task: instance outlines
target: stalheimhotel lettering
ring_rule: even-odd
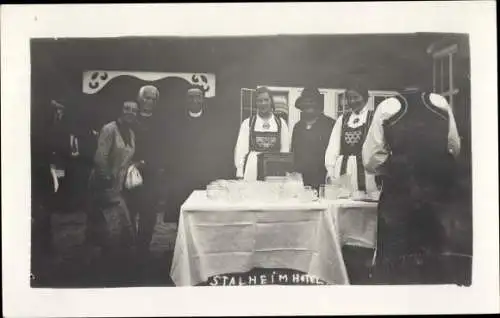
[[[209,278],[208,283],[211,286],[242,286],[263,285],[280,284],[303,285],[326,285],[326,283],[318,278],[307,274],[293,273],[282,273],[274,271],[272,273],[260,274],[261,275],[249,274],[230,274],[213,276]]]

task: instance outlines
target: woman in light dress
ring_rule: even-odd
[[[87,231],[87,240],[102,248],[104,252],[114,252],[122,247],[129,248],[134,242],[135,233],[127,206],[123,197],[124,182],[135,151],[135,135],[132,127],[135,122],[138,111],[138,104],[133,101],[126,101],[123,106],[121,115],[118,119],[107,124],[102,128],[99,135],[97,149],[94,159],[94,167],[90,177],[89,184],[91,195],[91,207],[88,214]]]

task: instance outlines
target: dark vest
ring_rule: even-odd
[[[346,173],[349,156],[356,156],[356,161],[358,174],[357,176],[359,189],[363,191],[366,190],[365,177],[365,172],[362,159],[362,147],[373,118],[373,111],[368,111],[366,122],[362,126],[355,128],[348,127],[348,122],[351,114],[347,114],[343,116],[342,125],[341,143],[340,150],[340,155],[343,155],[343,159],[341,165],[341,175]]]
[[[274,120],[275,120],[278,128],[277,132],[267,132],[255,131],[256,116],[252,116],[250,120],[249,131],[250,136],[249,141],[249,150],[257,152],[280,152],[281,148],[281,122],[280,117],[274,116]]]
[[[249,152],[245,157],[244,168],[245,170],[247,164],[248,156],[250,152],[280,152],[281,148],[281,120],[277,115],[273,116],[278,128],[276,132],[267,132],[255,131],[256,115],[250,118],[249,129]],[[258,179],[260,180],[264,177],[261,175],[262,171],[258,168]]]
[[[386,142],[391,153],[384,167],[386,171],[383,183],[384,199],[391,200],[397,198],[406,202],[437,200],[446,198],[447,191],[451,186],[454,173],[454,160],[448,149],[449,116],[447,112],[433,105],[429,98],[429,94],[420,92],[414,92],[397,97],[402,105],[400,111],[384,123],[384,131]]]
[[[399,112],[384,122],[384,134],[390,154],[383,167],[383,183],[379,206],[377,252],[378,264],[398,264],[403,269],[428,256],[439,255],[446,241],[446,237],[442,223],[442,217],[449,213],[449,191],[453,185],[454,171],[454,159],[448,151],[448,142],[449,122],[448,113],[433,105],[429,99],[429,93],[414,92],[397,97],[402,105]],[[408,271],[404,275],[407,280],[423,279]]]

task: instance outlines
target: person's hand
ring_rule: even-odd
[[[56,193],[58,191],[59,187],[59,182],[56,174],[55,167],[54,165],[50,165],[50,169],[51,175],[53,179],[54,193]]]
[[[57,192],[59,188],[59,182],[57,177],[55,177],[54,180],[54,193],[58,193]]]

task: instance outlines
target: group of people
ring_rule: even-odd
[[[153,234],[159,212],[164,212],[163,221],[177,222],[180,207],[193,190],[204,187],[210,180],[204,168],[202,154],[208,152],[204,134],[208,132],[203,90],[195,85],[186,91],[186,107],[179,136],[175,146],[169,148],[170,163],[161,162],[165,155],[161,153],[166,147],[159,147],[166,142],[161,117],[156,116],[155,111],[160,98],[160,91],[154,86],[148,85],[140,88],[137,100],[124,102],[121,116],[103,127],[99,134],[94,161],[95,166],[90,177],[91,198],[87,226],[87,237],[89,242],[99,245],[105,251],[129,250],[133,246],[141,258],[149,254]],[[139,176],[140,180],[131,186],[128,178],[132,178],[131,167]],[[164,175],[172,181],[166,191],[162,192]],[[167,201],[166,211],[160,211],[159,201]],[[173,160],[174,157],[182,158],[182,161]],[[160,198],[162,193],[166,194],[166,198]]]
[[[363,169],[361,150],[373,117],[373,111],[368,108],[368,91],[360,88],[346,90],[346,101],[349,112],[336,120],[323,114],[324,108],[323,97],[317,88],[305,88],[294,105],[301,111],[300,119],[293,129],[291,135],[285,120],[274,114],[274,104],[271,91],[263,86],[256,90],[255,96],[257,113],[244,121],[241,125],[235,152],[235,165],[237,169],[237,177],[247,180],[252,180],[264,178],[258,172],[258,154],[265,152],[293,152],[294,164],[294,171],[302,174],[304,184],[318,189],[320,185],[328,183],[346,174],[350,176],[349,185],[352,191],[375,192],[378,188],[375,175]]]
[[[346,90],[346,102],[350,111],[340,116],[336,121],[324,115],[322,97],[317,88],[305,88],[294,106],[301,110],[301,119],[294,127],[290,142],[287,123],[273,113],[274,108],[272,92],[265,88],[259,88],[256,92],[257,113],[242,123],[235,151],[235,163],[238,177],[250,180],[263,177],[258,175],[257,154],[264,152],[293,152],[295,171],[303,175],[304,184],[318,187],[342,176],[348,176],[350,190],[367,193],[381,191],[379,202],[378,232],[374,276],[375,281],[383,283],[436,283],[445,276],[441,255],[447,241],[446,232],[442,220],[448,214],[453,198],[451,194],[456,180],[455,161],[460,151],[460,141],[453,113],[446,99],[440,95],[423,91],[417,87],[407,87],[396,96],[383,100],[374,110],[368,107],[368,91],[360,88]]]
[[[242,122],[234,151],[235,177],[250,181],[262,178],[258,170],[258,154],[269,152],[293,153],[294,171],[302,174],[304,183],[316,188],[344,175],[349,175],[351,190],[368,193],[382,189],[379,205],[377,264],[382,271],[402,272],[396,276],[403,282],[422,279],[422,268],[440,268],[434,257],[439,254],[444,240],[444,232],[439,220],[439,214],[450,198],[447,194],[454,177],[453,163],[460,150],[460,140],[451,108],[442,96],[410,88],[370,109],[368,91],[360,88],[348,89],[345,94],[348,111],[335,120],[324,114],[323,97],[317,88],[305,88],[295,104],[302,114],[291,134],[286,121],[275,113],[272,90],[260,86],[255,92],[255,107],[257,112]],[[136,100],[124,101],[120,116],[102,127],[96,137],[97,143],[88,185],[90,195],[86,233],[87,243],[97,245],[106,253],[134,247],[140,255],[148,255],[158,213],[157,198],[159,181],[165,174],[173,181],[166,197],[169,211],[165,211],[164,221],[176,221],[180,207],[193,190],[204,188],[211,180],[201,154],[217,154],[206,142],[206,136],[213,127],[207,122],[203,90],[193,85],[186,93],[186,106],[182,134],[177,137],[177,147],[168,156],[178,156],[181,163],[165,172],[157,146],[164,141],[156,128],[165,126],[154,114],[161,94],[155,86],[148,85],[140,88]],[[125,187],[132,167],[140,173],[141,182],[134,187]],[[58,181],[55,166],[50,163],[52,180]],[[408,265],[408,258],[412,259],[413,267]]]
[[[53,203],[72,200],[67,193],[61,193],[61,185],[71,188],[69,183],[86,184],[78,189],[82,198],[77,209],[84,209],[87,215],[85,234],[85,246],[94,247],[111,256],[134,249],[142,256],[149,254],[149,249],[159,212],[163,212],[163,222],[176,222],[180,206],[195,188],[201,188],[209,182],[212,174],[204,170],[203,160],[207,157],[200,154],[209,152],[210,143],[206,142],[209,120],[205,106],[204,91],[199,87],[193,86],[186,92],[184,117],[175,119],[176,129],[171,129],[182,136],[169,135],[173,138],[164,138],[168,133],[159,111],[160,93],[158,87],[147,85],[140,88],[136,99],[123,102],[118,117],[91,133],[89,140],[81,141],[81,134],[76,134],[66,119],[66,107],[57,101],[50,102],[55,116],[34,142],[33,199],[33,230],[34,252],[52,253],[51,213],[55,210],[67,210],[71,207]],[[86,177],[68,179],[68,173],[72,160],[91,157]],[[129,182],[131,168],[139,174],[140,182],[131,187]],[[166,175],[172,182],[164,183]],[[167,201],[166,207],[160,205]],[[165,157],[170,159],[165,163]]]

